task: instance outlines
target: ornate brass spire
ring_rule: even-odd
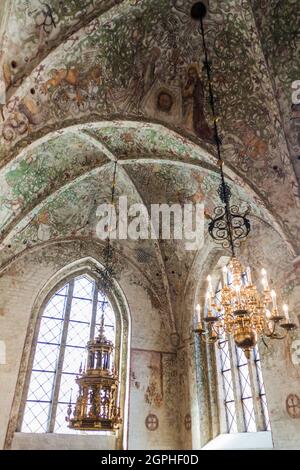
[[[114,368],[112,359],[114,347],[113,343],[106,338],[104,328],[104,315],[102,315],[100,328],[98,336],[87,343],[87,366],[82,370],[80,366],[79,374],[76,379],[79,390],[72,417],[72,406],[70,401],[67,412],[68,427],[77,430],[116,430],[121,422],[120,415],[120,411],[118,407],[118,375]]]

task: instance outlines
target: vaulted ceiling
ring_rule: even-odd
[[[100,202],[109,200],[114,160],[118,160],[116,196],[127,195],[130,202],[143,202],[149,209],[152,202],[204,202],[209,215],[217,203],[218,171],[212,139],[212,125],[206,93],[206,78],[202,67],[203,53],[197,24],[189,16],[193,1],[181,0],[30,0],[2,1],[1,36],[1,64],[2,84],[0,88],[1,115],[0,162],[1,202],[0,211],[1,243],[0,259],[3,267],[22,252],[67,239],[95,239],[96,209]],[[275,231],[287,244],[293,256],[299,253],[299,196],[297,176],[300,140],[295,121],[291,121],[291,84],[300,69],[299,36],[299,15],[295,14],[298,1],[220,0],[208,2],[208,14],[205,21],[208,45],[213,66],[213,83],[216,93],[227,175],[232,184],[234,202],[251,205],[253,223]],[[124,257],[139,266],[149,283],[164,292],[171,308],[184,288],[197,253],[187,252],[180,241],[134,241],[117,242],[117,247]],[[209,252],[210,242],[207,238],[205,247]]]

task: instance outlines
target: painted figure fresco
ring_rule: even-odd
[[[143,99],[154,83],[157,77],[156,63],[161,53],[159,48],[155,47],[154,46],[146,56],[139,52],[136,54],[134,70],[126,85],[122,87],[111,89],[108,95],[109,100],[111,105],[116,107],[116,110],[122,110],[123,112],[132,113],[141,111],[141,104]]]
[[[204,86],[200,78],[197,66],[196,65],[192,65],[188,68],[186,81],[182,91],[183,115],[184,124],[195,132],[197,136],[205,140],[212,141],[213,135],[212,130],[207,123],[204,112],[204,101],[205,103]]]

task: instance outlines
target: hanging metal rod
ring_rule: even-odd
[[[207,11],[205,4],[202,2],[196,2],[191,9],[191,17],[200,22],[200,31],[202,38],[202,42],[204,54],[204,65],[207,76],[209,96],[209,101],[213,119],[214,135],[214,142],[217,151],[218,163],[220,170],[221,183],[218,191],[220,199],[224,205],[223,209],[218,207],[215,210],[216,219],[212,219],[209,225],[209,232],[213,239],[218,242],[222,242],[224,247],[229,245],[233,257],[235,257],[235,240],[239,241],[247,236],[250,230],[250,222],[245,216],[247,214],[240,214],[238,208],[235,206],[230,207],[230,203],[231,191],[229,186],[225,181],[225,177],[223,169],[224,162],[221,155],[221,146],[222,142],[220,136],[217,123],[219,119],[217,115],[215,105],[216,101],[214,96],[212,80],[212,73],[211,63],[208,58],[208,53],[205,36],[203,21]]]

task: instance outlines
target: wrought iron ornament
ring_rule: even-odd
[[[210,235],[217,243],[221,243],[224,248],[228,248],[231,247],[231,238],[233,244],[235,247],[239,246],[241,241],[246,238],[250,231],[250,223],[247,217],[250,211],[250,207],[243,213],[241,213],[239,208],[236,204],[228,207],[229,209],[229,215],[231,227],[231,234],[229,233],[229,229],[227,219],[226,206],[218,206],[214,208],[214,213],[215,217],[211,218],[211,222],[209,222],[208,229]]]
[[[116,273],[115,267],[114,266],[115,262],[114,255],[114,250],[110,243],[110,239],[107,237],[106,245],[103,251],[104,263],[103,269],[95,268],[99,279],[99,289],[103,294],[107,294],[112,288],[113,284],[113,279]]]
[[[208,60],[208,55],[204,32],[203,19],[206,14],[206,6],[201,2],[196,2],[191,9],[191,15],[193,19],[200,21],[200,32],[202,37],[202,41],[205,59],[203,61],[207,76],[209,91],[209,102],[213,118],[214,132],[213,141],[217,149],[218,163],[220,170],[221,183],[218,189],[218,195],[223,205],[217,206],[214,210],[214,217],[212,217],[208,227],[209,233],[215,242],[220,243],[225,248],[230,248],[233,256],[235,256],[235,247],[239,246],[241,241],[246,238],[250,231],[250,222],[247,216],[250,211],[250,207],[243,214],[237,205],[230,206],[231,188],[225,181],[225,177],[223,169],[223,161],[221,157],[221,150],[222,140],[219,133],[217,124],[218,120],[215,107],[216,101],[213,93],[213,89],[211,77],[212,67],[211,61]]]

